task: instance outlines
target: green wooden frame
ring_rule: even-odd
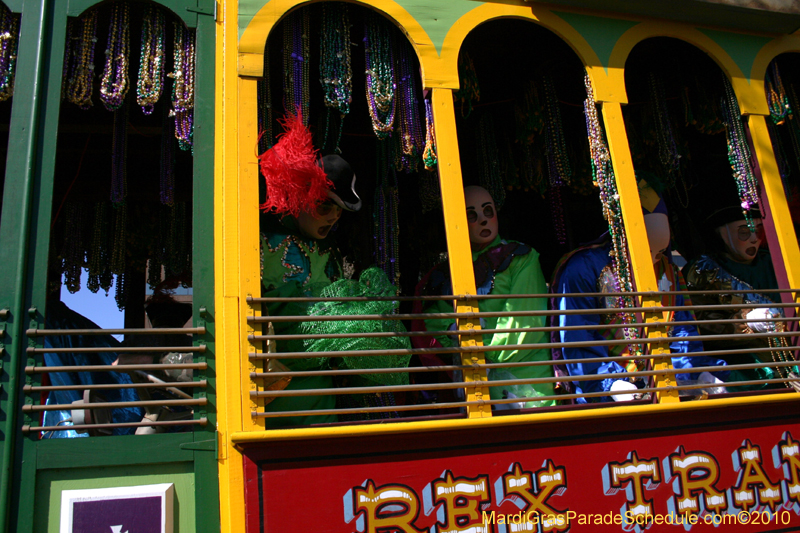
[[[213,213],[214,110],[215,0],[154,0],[180,17],[190,27],[196,28],[197,48],[194,145],[193,216],[194,325],[204,325],[208,333],[195,341],[208,347],[200,360],[208,362],[208,389],[199,395],[208,397],[210,403],[195,417],[207,416],[209,424],[190,433],[153,435],[144,440],[138,437],[70,439],[46,441],[21,434],[20,405],[31,400],[23,395],[24,366],[34,363],[24,353],[30,342],[25,335],[26,329],[43,324],[55,162],[55,153],[61,96],[61,81],[67,19],[102,1],[96,0],[5,0],[7,7],[22,14],[18,61],[15,89],[17,96],[13,101],[0,240],[0,257],[8,283],[0,287],[0,383],[0,424],[2,452],[0,459],[0,531],[33,532],[33,513],[49,503],[34,501],[37,473],[42,470],[183,462],[193,463],[197,531],[219,531],[219,507],[216,441],[215,383],[214,268]]]

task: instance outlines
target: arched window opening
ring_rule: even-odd
[[[194,61],[195,49],[194,32],[169,10],[152,2],[105,2],[68,21],[56,150],[52,209],[46,323],[49,329],[101,329],[183,328],[192,324],[192,269]],[[192,389],[152,388],[162,381],[192,381],[192,370],[153,369],[125,371],[124,364],[192,363],[192,335],[165,334],[155,331],[146,335],[126,331],[125,336],[59,334],[45,337],[45,366],[119,365],[119,371],[46,373],[43,385],[116,384],[122,388],[84,394],[78,389],[49,391],[46,404],[67,404],[83,398],[83,402],[159,400],[192,403]],[[160,420],[166,425],[192,420],[191,406],[146,410],[131,402],[123,408],[94,412],[94,422],[135,423]],[[44,427],[82,425],[68,411],[45,410]],[[136,426],[112,429],[89,429],[90,434],[125,434],[137,432]],[[86,431],[59,430],[42,433],[49,438],[86,436]],[[155,426],[139,428],[139,432],[163,431]],[[107,348],[101,354],[76,348]]]

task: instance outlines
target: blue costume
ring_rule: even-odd
[[[580,249],[565,257],[556,270],[551,290],[556,293],[577,293],[618,292],[615,276],[611,267],[611,244],[607,244]],[[584,393],[609,391],[615,379],[612,374],[626,372],[625,362],[621,363],[609,356],[620,355],[627,345],[612,346],[596,345],[576,348],[565,346],[562,350],[563,356],[567,361],[566,368],[570,376],[599,375],[609,375],[605,379],[599,380],[572,382],[577,393]],[[669,337],[683,337],[687,339],[670,343],[673,368],[684,369],[696,366],[714,366],[725,365],[723,361],[704,356],[690,356],[679,355],[702,351],[702,342],[690,338],[698,335],[694,325],[673,326]],[[602,342],[622,335],[622,328],[610,329],[560,330],[557,341],[564,343],[581,342]],[[612,298],[588,297],[555,297],[555,307],[560,310],[589,310],[616,307]],[[559,314],[559,327],[609,324],[620,319],[618,314]],[[677,268],[664,258],[656,266],[656,273],[663,291],[681,289],[682,279]],[[662,305],[682,306],[686,303],[683,295],[665,296]],[[672,321],[695,321],[691,311],[676,311]],[[586,403],[590,401],[612,401],[611,396],[593,398],[578,398],[576,403]],[[606,363],[582,363],[581,358],[609,357]],[[696,379],[697,374],[677,374],[678,381]],[[717,371],[712,374],[724,381],[729,372]]]

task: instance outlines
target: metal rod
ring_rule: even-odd
[[[22,412],[35,412],[65,410],[102,409],[109,409],[135,407],[185,406],[196,405],[207,405],[207,398],[199,398],[188,400],[135,401],[127,402],[102,402],[92,403],[70,404],[32,405],[23,405]]]
[[[204,344],[199,346],[184,346],[162,347],[82,347],[42,348],[28,347],[26,352],[30,354],[47,353],[145,353],[158,352],[203,353],[207,350]]]
[[[131,389],[161,389],[166,388],[162,381],[162,384],[154,383],[111,384],[96,384],[84,385],[80,384],[72,385],[50,386],[39,386],[25,385],[22,390],[27,393],[78,390],[108,390]],[[200,381],[182,382],[179,384],[171,383],[167,383],[168,388],[172,388],[177,385],[183,388],[203,388],[207,387],[207,380]]]
[[[655,298],[659,299],[663,296],[668,295],[734,294],[744,294],[753,293],[755,290],[721,290],[662,291],[600,292],[574,293],[544,293],[499,295],[495,294],[479,295],[464,294],[456,295],[399,296],[393,297],[269,297],[256,298],[249,295],[245,300],[250,304],[255,304],[292,301],[297,302],[343,302],[366,301],[430,301],[453,300],[480,300],[518,298],[545,298],[552,299],[565,297],[569,298],[602,297],[617,297],[634,296]],[[757,293],[798,293],[800,289],[759,289]]]
[[[658,314],[671,311],[734,310],[765,308],[766,304],[750,303],[732,304],[676,306],[642,307],[632,307],[623,309],[615,308],[601,308],[588,311],[583,309],[563,310],[517,311],[446,313],[375,314],[359,315],[327,315],[247,316],[247,323],[321,322],[364,320],[419,320],[493,317],[544,316],[614,314]],[[770,303],[768,308],[800,308],[800,304],[790,303]],[[654,327],[657,323],[651,323]]]
[[[683,321],[645,322],[564,326],[550,326],[526,328],[474,329],[427,331],[390,332],[310,334],[284,334],[248,335],[248,340],[252,342],[275,340],[295,340],[345,338],[392,337],[409,337],[426,336],[435,337],[439,336],[478,335],[501,333],[574,331],[593,330],[670,326],[724,324],[739,324],[753,321],[746,318],[735,318],[731,319],[717,319],[698,321]],[[772,322],[800,322],[800,317],[779,317],[768,319]]]
[[[179,421],[156,421],[152,422],[122,423],[88,424],[64,426],[22,426],[22,433],[37,432],[48,432],[83,429],[105,429],[118,428],[141,427],[166,426],[180,426],[193,425],[206,426],[208,421],[207,418]]]
[[[186,363],[184,364],[148,364],[126,365],[87,365],[65,366],[29,366],[25,367],[25,372],[29,374],[40,373],[67,372],[101,372],[105,371],[122,372],[129,372],[139,370],[177,370],[182,369],[203,370],[207,369],[207,363]]]
[[[28,329],[25,334],[30,337],[49,336],[97,335],[165,335],[192,334],[201,335],[206,333],[206,328],[202,327],[193,327],[189,328],[138,328],[116,329]]]
[[[250,352],[248,355],[251,360],[279,358],[284,359],[296,359],[320,357],[363,357],[387,355],[462,353],[480,353],[507,350],[519,350],[565,348],[573,348],[638,344],[664,344],[678,341],[686,341],[731,340],[731,335],[699,335],[690,337],[673,337],[643,338],[631,340],[627,339],[616,339],[600,341],[582,341],[566,343],[536,343],[496,346],[466,346],[442,348],[421,348],[378,350],[356,350],[329,352],[286,352],[272,353]],[[746,334],[748,339],[762,338],[789,337],[799,336],[797,332],[771,332]],[[792,349],[788,347],[785,351]]]

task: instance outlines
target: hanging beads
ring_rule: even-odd
[[[400,42],[398,48],[399,82],[397,86],[397,101],[399,122],[397,126],[397,131],[399,139],[399,149],[396,155],[396,169],[408,172],[416,171],[424,146],[423,136],[416,90],[414,72],[412,65],[410,45],[406,42]]]
[[[126,1],[114,4],[109,29],[108,43],[105,51],[106,61],[100,88],[100,98],[107,110],[115,111],[121,107],[128,90],[128,71],[130,38],[129,7]]]
[[[767,72],[766,80],[767,90],[767,100],[770,111],[770,115],[774,124],[779,125],[783,124],[787,118],[792,118],[792,109],[789,103],[788,97],[778,70],[777,62],[773,60],[770,67]]]
[[[391,143],[378,143],[377,166],[377,173],[379,179],[375,189],[375,196],[373,216],[374,231],[373,236],[375,243],[374,253],[377,266],[383,270],[389,279],[399,291],[400,270],[399,265],[399,200],[396,173],[390,163],[392,159],[390,152],[393,146]]]
[[[587,95],[584,105],[592,166],[593,179],[599,189],[604,218],[608,221],[612,245],[610,254],[611,264],[615,279],[615,292],[633,292],[633,286],[622,212],[610,155],[599,120],[590,79],[587,73],[584,79]],[[634,303],[632,297],[624,296],[615,299],[616,306],[622,310],[632,307]],[[625,339],[633,341],[639,338],[639,332],[633,328],[624,328]],[[641,345],[633,344],[628,347],[633,355],[642,355]],[[632,313],[621,312],[623,323],[630,324],[634,318]]]
[[[393,129],[396,105],[394,95],[396,87],[391,44],[391,29],[383,18],[374,14],[369,14],[365,20],[365,34],[364,38],[365,48],[366,78],[366,87],[369,113],[372,121],[373,129],[378,139],[385,139],[389,137]]]
[[[556,236],[560,244],[566,244],[566,230],[561,190],[564,185],[570,183],[572,173],[566,148],[566,144],[560,110],[559,103],[551,77],[546,75],[543,82],[546,116],[547,147],[546,154],[548,165],[550,191],[549,195]]]
[[[163,133],[161,137],[160,156],[160,201],[162,205],[172,206],[174,203],[175,171],[174,167],[175,159],[174,143],[171,136]],[[170,116],[166,106],[164,106],[164,114],[162,122],[162,132],[170,131],[174,117]]]
[[[0,101],[8,100],[13,94],[19,32],[19,18],[6,7],[0,4]]]
[[[476,138],[479,182],[480,186],[487,190],[492,197],[498,210],[502,208],[505,198],[505,189],[500,171],[499,154],[496,141],[494,123],[492,115],[485,113],[481,116],[476,133]]]
[[[184,26],[182,22],[175,21],[174,26],[173,72],[166,76],[173,78],[172,102],[173,106],[172,114],[175,118],[175,136],[181,149],[185,151],[192,148],[195,71],[195,47],[194,34]]]
[[[70,22],[70,27],[72,31],[68,31],[69,40],[65,62],[69,65],[65,85],[65,96],[68,101],[78,106],[83,110],[88,110],[92,105],[95,47],[97,40],[97,10],[93,9],[86,12],[77,23]],[[76,27],[79,32],[75,34]]]
[[[127,131],[129,110],[129,106],[126,102],[114,112],[114,117],[112,141],[112,164],[111,175],[112,179],[111,192],[111,200],[114,205],[118,206],[123,203],[127,194],[126,180],[127,176]]]
[[[142,24],[140,68],[137,83],[137,104],[142,107],[142,111],[147,115],[152,114],[155,104],[159,99],[162,92],[164,77],[164,16],[161,10],[151,6],[147,6]]]
[[[258,104],[257,109],[259,129],[259,142],[258,140],[259,153],[263,153],[273,146],[272,124],[273,120],[272,97],[270,79],[270,54],[268,49],[265,48],[263,66],[263,76],[257,80],[257,86]]]
[[[667,106],[663,81],[651,72],[649,78],[650,105],[654,121],[653,126],[655,130],[658,147],[659,159],[667,174],[672,177],[679,172],[681,155],[679,155]]]
[[[437,158],[434,123],[433,119],[432,104],[430,99],[425,99],[426,127],[426,137],[423,155],[423,162],[426,170],[433,170],[437,164]]]
[[[725,88],[725,96],[722,101],[723,118],[726,124],[726,136],[728,144],[728,157],[736,182],[744,218],[752,231],[756,231],[749,213],[750,208],[758,203],[758,188],[756,180],[751,164],[751,155],[737,99],[729,80],[723,74],[723,81]]]
[[[330,120],[330,113],[335,109],[339,111],[340,116],[339,131],[334,149],[338,149],[342,131],[343,119],[349,112],[352,99],[352,70],[350,32],[351,27],[347,5],[338,3],[331,4],[325,3],[323,7],[322,26],[320,44],[320,80],[323,90],[325,104],[328,108],[328,127]],[[328,132],[326,127],[325,140],[322,146],[327,146]]]
[[[91,246],[87,251],[87,268],[88,272],[87,287],[92,293],[96,293],[102,288],[107,295],[113,283],[113,275],[110,270],[111,242],[108,221],[110,217],[110,207],[108,202],[98,202],[95,206]]]
[[[86,255],[83,237],[85,225],[85,216],[88,212],[85,205],[75,202],[66,203],[64,211],[65,225],[64,245],[61,255],[63,263],[62,270],[64,274],[64,284],[69,292],[74,294],[80,290],[81,282],[81,272],[86,262]]]
[[[473,109],[473,105],[480,100],[480,91],[478,81],[478,77],[473,63],[468,54],[464,51],[459,56],[458,64],[459,80],[460,89],[454,92],[454,100],[461,103],[461,113],[462,117],[467,118],[471,113]],[[465,114],[465,104],[468,109]]]
[[[287,114],[295,114],[300,111],[304,125],[308,125],[310,104],[309,95],[310,43],[309,35],[310,31],[309,9],[301,9],[290,14],[286,19],[284,25],[284,76],[285,110]]]

